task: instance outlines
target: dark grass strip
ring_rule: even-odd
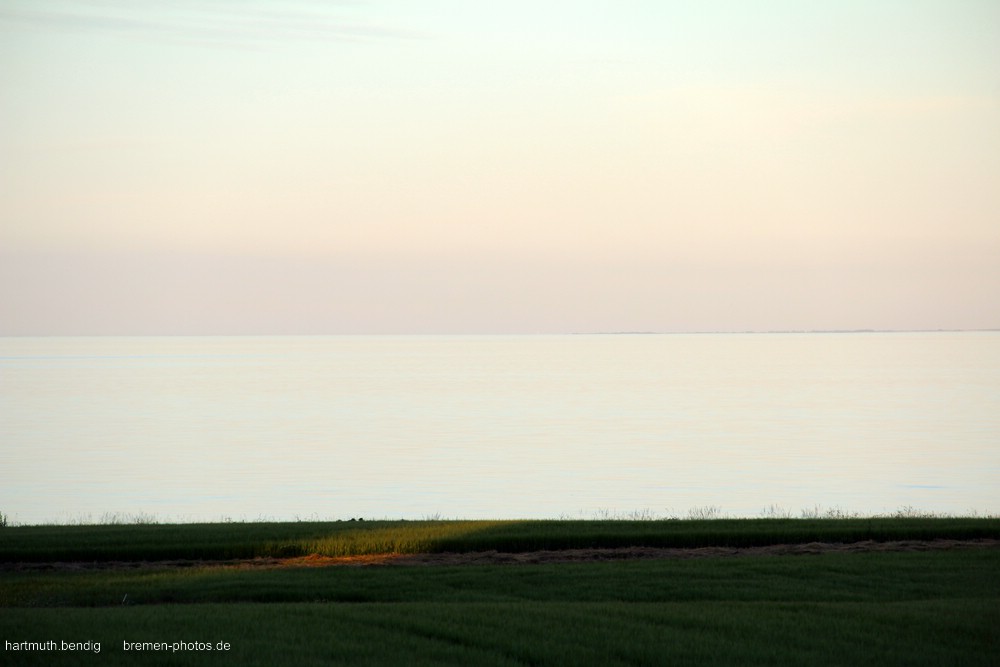
[[[219,560],[265,557],[295,557],[314,553],[332,556],[396,553],[496,551],[515,552],[585,548],[611,548],[633,546],[690,548],[716,546],[733,548],[797,543],[1000,538],[1000,519],[954,518],[874,518],[866,519],[761,519],[658,521],[439,521],[193,524],[6,527],[0,530],[0,562]]]
[[[346,603],[395,603],[400,602],[465,603],[549,601],[654,603],[716,601],[872,602],[954,598],[1000,598],[1000,549],[973,549],[965,550],[904,553],[858,553],[724,559],[628,561],[575,564],[407,567],[380,566],[246,570],[217,567],[160,571],[0,572],[0,607],[122,606],[141,606],[163,604],[325,602]]]
[[[994,665],[1000,634],[1000,607],[995,600],[950,599],[872,602],[745,602],[637,603],[605,602],[451,603],[220,605],[186,605],[127,609],[23,609],[4,616],[5,636],[26,640],[65,639],[101,641],[101,654],[41,653],[19,655],[14,665],[178,665],[237,664],[249,666],[282,664],[311,665],[556,665],[725,664],[756,665]],[[229,653],[125,653],[123,641],[229,641]]]

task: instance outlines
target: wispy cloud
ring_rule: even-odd
[[[39,2],[0,9],[0,22],[17,23],[41,28],[133,34],[144,39],[157,39],[241,48],[263,47],[301,42],[392,40],[427,38],[424,33],[367,22],[357,16],[364,7],[356,3],[272,3],[182,2]]]

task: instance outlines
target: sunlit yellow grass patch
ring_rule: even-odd
[[[334,557],[376,554],[408,554],[439,551],[446,541],[467,537],[473,533],[482,532],[515,522],[509,521],[433,521],[420,523],[408,522],[363,526],[347,531],[340,531],[328,537],[298,542],[303,553]]]

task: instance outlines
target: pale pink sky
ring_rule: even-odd
[[[475,333],[1000,327],[1000,4],[987,0],[844,2],[343,2],[258,2],[247,8],[224,2],[88,2],[11,0],[0,12],[0,334]]]

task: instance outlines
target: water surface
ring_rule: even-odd
[[[773,504],[796,514],[816,506],[865,513],[890,512],[905,506],[943,513],[1000,513],[1000,332],[962,333],[754,334],[531,336],[0,338],[0,511],[19,522],[98,519],[107,513],[148,513],[162,520],[338,518],[515,518],[586,517],[634,512],[686,516],[691,508],[714,506],[731,515],[756,516]]]

